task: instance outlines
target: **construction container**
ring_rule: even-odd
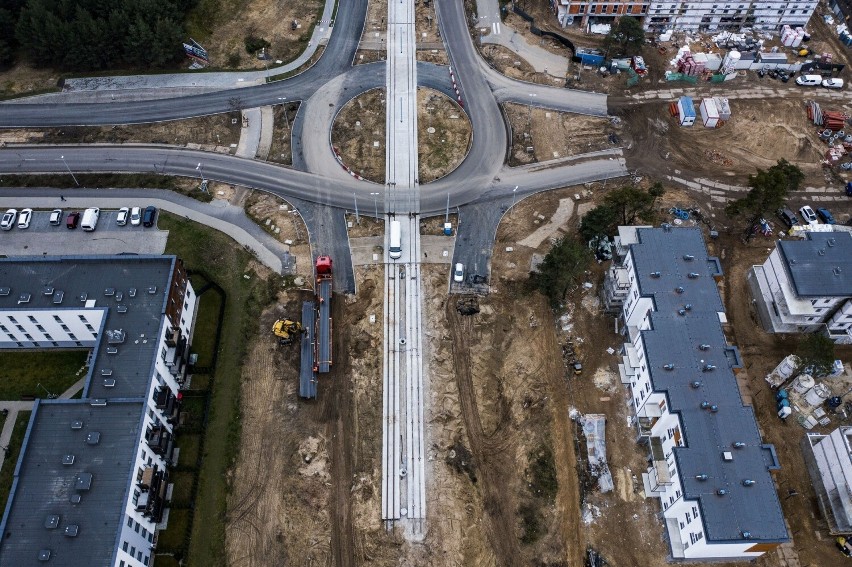
[[[792,390],[798,394],[805,394],[809,390],[815,386],[815,382],[812,376],[808,374],[801,374],[792,382]]]
[[[704,98],[701,103],[700,108],[700,112],[703,125],[709,128],[715,128],[718,124],[720,119],[717,107],[713,98]]]
[[[818,383],[805,394],[805,401],[811,406],[815,407],[821,405],[830,395],[830,390],[823,383]]]
[[[694,104],[690,96],[681,96],[678,101],[678,114],[679,124],[682,126],[693,126],[696,116]]]
[[[721,74],[729,74],[736,70],[741,58],[741,53],[736,50],[730,50],[725,56],[722,61],[721,66]]]
[[[728,99],[724,97],[714,97],[720,120],[725,121],[729,121],[731,118],[731,111]]]

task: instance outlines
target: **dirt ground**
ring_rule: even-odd
[[[0,98],[11,97],[26,93],[50,90],[58,90],[59,72],[47,69],[34,69],[22,62],[20,62],[11,68],[0,73]]]
[[[292,125],[301,103],[290,103],[288,104],[274,106],[274,116],[273,139],[269,154],[268,160],[283,165],[292,165],[291,130]]]
[[[523,105],[507,103],[504,108],[511,124],[512,138],[512,150],[510,156],[509,165],[514,166],[548,160],[620,146],[622,141],[608,119],[554,111]]]
[[[156,143],[185,146],[223,153],[234,153],[240,137],[241,127],[238,113],[226,113],[195,118],[148,124],[95,127],[72,126],[47,129],[12,129],[0,130],[0,142],[11,143],[47,143],[51,144],[74,143]],[[232,124],[232,118],[237,118],[237,124]]]
[[[294,207],[281,198],[259,191],[251,191],[244,203],[245,212],[275,238],[289,246],[290,253],[296,257],[296,278],[301,278],[301,283],[296,280],[296,286],[301,288],[310,287],[313,276],[313,260],[306,227],[300,215],[294,213]]]
[[[384,183],[385,175],[386,140],[385,135],[385,89],[375,89],[357,96],[340,109],[334,120],[331,139],[333,146],[345,165],[365,179],[379,183]]]
[[[417,94],[418,112],[418,162],[420,183],[426,183],[442,177],[456,168],[464,160],[470,145],[472,130],[468,116],[457,103],[443,94],[431,89],[418,88]]]
[[[485,44],[480,46],[479,50],[484,59],[493,67],[501,73],[511,78],[534,83],[550,85],[554,85],[553,77],[544,73],[538,73],[534,69],[528,62],[512,51],[500,45]],[[564,82],[560,78],[560,83]]]
[[[267,62],[272,65],[279,61],[287,62],[293,60],[306,48],[312,28],[318,17],[324,4],[323,0],[306,0],[298,2],[288,2],[280,0],[240,0],[229,3],[229,17],[220,19],[220,24],[214,28],[208,40],[202,43],[209,55],[211,67],[230,67],[244,69],[261,69],[265,67],[264,61],[257,58],[256,54],[248,54],[245,49],[244,38],[250,34],[266,39],[271,45],[267,52],[272,59]],[[294,20],[298,22],[296,30],[290,29]]]

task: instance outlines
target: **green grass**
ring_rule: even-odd
[[[171,508],[169,513],[168,528],[158,534],[157,552],[162,553],[170,553],[183,554],[186,542],[186,536],[189,526],[191,511],[187,509],[183,509]],[[159,558],[156,563],[159,564]]]
[[[187,471],[180,471],[170,474],[170,480],[174,485],[171,503],[172,509],[179,508],[189,508],[192,501],[192,491],[195,476],[193,472]]]
[[[15,470],[23,441],[30,418],[31,412],[27,411],[22,411],[17,414],[17,418],[15,422],[13,432],[8,446],[9,452],[0,471],[0,510],[5,510],[6,505],[12,485]]]
[[[192,352],[198,355],[196,366],[203,367],[210,366],[213,362],[213,350],[221,303],[221,297],[213,291],[201,294],[193,337]],[[193,281],[193,286],[196,290],[200,288]],[[194,389],[198,388],[193,384]]]
[[[84,373],[77,374],[84,364],[88,355],[88,350],[77,349],[75,350],[56,351],[50,350],[42,351],[28,350],[9,352],[0,352],[0,400],[17,401],[23,396],[47,397],[47,392],[59,395],[85,375]]]
[[[188,434],[184,434],[179,430],[178,435],[176,440],[176,444],[180,449],[178,467],[181,469],[195,467],[200,453],[200,444],[201,440],[200,435]]]
[[[181,567],[180,562],[172,556],[166,555],[156,554],[156,567]]]
[[[281,286],[281,277],[273,276],[264,281],[248,268],[252,256],[224,234],[163,212],[159,219],[159,228],[171,231],[165,252],[181,256],[190,270],[222,287],[226,294],[225,312],[219,356],[212,385],[210,418],[204,436],[203,457],[199,473],[198,494],[195,505],[188,556],[189,567],[221,564],[224,557],[226,502],[228,492],[227,473],[236,455],[240,432],[239,419],[239,401],[241,366],[247,347],[258,331],[257,323],[261,309],[274,301],[275,294]],[[174,512],[189,513],[182,509]]]
[[[140,187],[179,190],[171,176],[165,176],[154,174],[97,174],[75,173],[75,177],[82,187]],[[17,175],[4,175],[0,181],[0,187],[49,187],[74,188],[74,181],[69,174]]]
[[[182,417],[182,423],[180,431],[193,433],[200,432],[203,422],[203,415],[205,404],[205,398],[196,396],[190,397],[184,396],[181,409]]]

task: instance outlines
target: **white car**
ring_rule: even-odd
[[[27,229],[30,225],[31,220],[33,212],[31,208],[24,208],[20,213],[18,219],[18,229]]]
[[[130,214],[130,209],[127,207],[123,207],[119,209],[117,217],[116,222],[118,226],[124,226],[127,224],[128,218]]]
[[[18,214],[16,209],[8,209],[4,214],[0,223],[0,229],[7,231],[13,228]]]
[[[133,207],[131,211],[130,217],[131,225],[136,226],[140,225],[141,221],[141,207]]]
[[[835,79],[826,79],[822,81],[822,86],[826,88],[838,89],[842,89],[844,85],[843,79],[833,78]]]
[[[49,224],[53,226],[60,225],[62,221],[63,213],[62,209],[54,209],[50,214],[49,220]]]
[[[455,268],[453,272],[453,280],[458,283],[463,282],[464,278],[464,265],[461,263],[456,263]]]
[[[798,209],[803,219],[810,225],[817,225],[819,224],[817,216],[813,209],[810,206],[806,205]]]

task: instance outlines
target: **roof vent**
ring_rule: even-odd
[[[53,295],[52,302],[55,304],[61,304],[64,298],[64,291],[59,290],[61,291],[56,291]]]
[[[51,556],[51,550],[47,549],[41,549],[38,553],[38,560],[41,562],[46,562],[50,560]]]
[[[722,456],[723,460],[728,462],[733,461],[733,454],[730,452],[728,452],[727,451],[722,453]]]
[[[670,371],[674,369],[674,365],[672,364],[667,364],[663,366],[663,368]]]
[[[825,249],[819,249],[818,251],[818,255],[823,256],[825,255]]]
[[[156,286],[153,285],[148,287],[147,291],[149,295],[155,295],[157,292],[157,286]]]
[[[17,302],[19,305],[29,303],[31,299],[31,294],[27,293],[22,293],[19,297]]]
[[[684,308],[687,311],[691,311],[693,307],[693,305],[691,304],[686,304],[685,303]]]
[[[725,489],[718,489],[716,492],[717,495],[722,496],[726,495],[729,492]]]
[[[95,407],[105,407],[107,404],[107,400],[104,398],[95,398],[90,401],[90,406]]]
[[[685,316],[686,314],[686,310],[684,309],[680,309],[679,311],[678,309],[678,314],[682,316]]]
[[[71,454],[67,454],[63,457],[62,461],[62,465],[69,466],[74,464],[75,460],[75,455]]]
[[[828,247],[832,247],[836,245],[836,241],[834,238],[830,238],[826,240]]]
[[[695,272],[691,272],[688,274],[688,278],[692,279],[696,279],[700,277],[700,274]]]
[[[11,287],[0,287],[0,296],[6,296],[10,295],[11,291]]]
[[[700,481],[707,481],[709,478],[710,477],[706,474],[697,474],[695,478]]]
[[[751,479],[745,479],[742,481],[742,485],[746,487],[753,486],[755,483],[755,481]]]
[[[77,537],[79,530],[79,525],[71,524],[66,526],[63,532],[65,536],[70,537]]]
[[[653,278],[660,278],[661,276],[661,272],[657,271],[650,273],[650,276]]]
[[[44,525],[45,529],[53,529],[57,528],[59,524],[60,516],[54,514],[52,515],[48,515],[45,520]]]
[[[137,292],[136,288],[130,288],[128,291],[128,293],[129,297],[133,298],[135,297]]]
[[[696,389],[702,386],[702,382],[698,381],[693,381],[692,383],[691,381],[691,386]]]
[[[709,350],[711,348],[709,344],[700,344],[699,347],[700,350],[705,351]]]
[[[733,447],[737,449],[741,449],[745,447],[747,445],[743,442],[739,442],[739,441],[733,443]]]
[[[716,366],[711,364],[706,364],[702,367],[702,371],[704,372],[707,372],[712,371],[716,369]]]
[[[664,231],[665,232],[671,232],[672,227],[671,224],[667,223],[663,223],[661,226],[661,227]]]
[[[687,254],[683,256],[683,259],[686,261],[691,261],[695,259],[695,258],[693,255]]]
[[[841,267],[837,266],[838,267],[833,268],[833,272],[835,276],[840,276],[842,269],[841,271]]]
[[[683,287],[679,286],[678,287],[674,289],[676,293],[681,294],[685,291]]]
[[[95,445],[99,444],[100,436],[100,432],[92,431],[87,434],[86,441],[87,445]]]
[[[81,302],[85,303],[87,301],[88,297],[88,296],[87,292],[83,292],[78,296],[78,300]]]
[[[712,405],[707,401],[702,401],[700,405],[701,409],[707,409]]]
[[[104,291],[104,295],[107,296],[114,296],[116,292],[115,288],[106,288]]]
[[[45,286],[42,291],[43,295],[48,296],[52,295],[54,292],[54,288],[51,286]]]
[[[719,410],[719,409],[718,405],[714,405],[716,404],[710,406],[710,411],[714,413],[718,412]]]
[[[81,430],[84,424],[82,420],[76,420],[71,423],[71,429],[74,430]]]
[[[69,499],[70,503],[75,504],[75,505],[80,503],[81,501],[81,495],[79,494],[72,494]]]
[[[750,539],[751,537],[751,533],[748,531],[742,531],[742,537],[745,539]]]
[[[122,329],[118,329],[114,330],[107,330],[106,335],[109,343],[123,343],[126,338],[126,332]]]
[[[75,490],[80,491],[86,491],[90,489],[92,483],[93,477],[92,473],[80,472],[75,477]]]

